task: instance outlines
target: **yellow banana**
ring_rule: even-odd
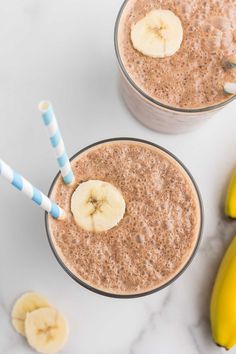
[[[225,214],[230,217],[232,218],[236,218],[236,172],[235,170],[232,176],[228,187],[226,200],[225,207]]]
[[[210,315],[212,334],[214,340],[216,344],[227,349],[232,348],[236,343],[236,236],[235,236],[225,254],[218,271],[212,294],[210,308]]]

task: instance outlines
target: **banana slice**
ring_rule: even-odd
[[[72,196],[71,203],[71,210],[74,216],[76,223],[82,228],[87,231],[99,232],[108,230],[117,225],[124,215],[126,206],[122,195],[119,190],[109,183],[98,180],[89,180],[89,181],[81,183],[77,188]]]
[[[49,307],[50,305],[47,300],[47,299],[40,295],[34,292],[28,292],[30,293],[26,293],[19,298],[14,305],[12,311],[11,315],[12,319],[12,323],[17,332],[24,336],[25,336],[25,323],[26,313],[31,312],[36,309],[43,307]]]
[[[134,47],[136,49],[143,54],[150,57],[157,58],[162,58],[166,57],[171,56],[177,52],[181,45],[183,38],[183,30],[181,22],[179,18],[170,10],[154,9],[148,13],[145,17],[132,26],[131,31],[131,40]]]
[[[63,316],[54,308],[41,308],[28,313],[27,312],[25,323],[25,331],[28,342],[34,349],[40,353],[47,354],[51,354],[56,353],[63,348],[65,344],[68,337],[69,331],[67,322]]]

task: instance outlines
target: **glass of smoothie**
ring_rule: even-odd
[[[60,174],[55,177],[49,192],[49,196],[62,207],[66,214],[65,219],[57,220],[46,213],[45,220],[48,239],[53,252],[63,269],[77,282],[86,288],[102,295],[121,298],[131,298],[147,295],[157,291],[167,286],[180,276],[190,263],[194,256],[200,241],[203,221],[203,211],[199,191],[191,175],[181,162],[172,154],[163,148],[151,142],[132,138],[116,138],[98,142],[81,150],[70,159],[75,181],[74,185],[65,185]],[[118,194],[117,202],[119,211],[123,210],[118,220],[104,231],[100,226],[108,225],[114,217],[110,202],[111,192],[101,193],[94,189],[93,183],[97,185],[98,181],[102,184],[113,186]],[[79,189],[82,196],[80,203],[76,204],[77,193]],[[91,183],[89,194],[83,194]],[[116,200],[113,194],[112,204]],[[79,221],[79,215],[84,219]],[[123,202],[119,200],[121,195]]]
[[[198,126],[234,99],[234,95],[225,92],[224,88],[226,83],[236,83],[236,20],[236,3],[231,1],[156,0],[126,0],[123,4],[118,15],[115,27],[115,49],[120,71],[120,87],[123,98],[130,112],[142,123],[152,129],[165,133],[180,133],[189,131]]]

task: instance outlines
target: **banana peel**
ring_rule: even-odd
[[[236,219],[236,170],[235,170],[232,176],[228,187],[225,205],[225,215],[231,218]]]
[[[213,340],[218,346],[223,347],[228,350],[232,348],[236,343],[236,235],[232,241],[227,250],[220,265],[216,278],[211,298],[210,309],[210,320]]]

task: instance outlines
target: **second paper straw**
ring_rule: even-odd
[[[44,194],[36,188],[26,179],[15,171],[7,164],[2,160],[0,158],[0,174],[4,177],[16,188],[20,191],[27,196],[38,205],[54,217],[54,218],[59,219],[63,218],[64,212],[58,205],[51,200]]]
[[[63,178],[65,184],[72,184],[75,179],[67,153],[65,147],[57,121],[51,103],[47,101],[42,101],[39,105],[39,109],[41,112],[43,121],[48,131],[51,144],[56,154],[57,161]]]

